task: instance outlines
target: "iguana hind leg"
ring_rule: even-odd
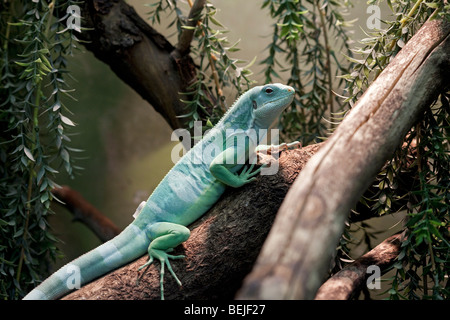
[[[189,229],[184,226],[178,224],[165,222],[153,223],[148,229],[147,234],[151,241],[148,250],[149,258],[148,262],[141,266],[139,270],[152,264],[155,259],[159,260],[161,264],[160,278],[161,298],[163,301],[164,297],[164,287],[163,285],[165,269],[165,265],[178,284],[182,286],[180,281],[174,272],[168,259],[181,259],[185,257],[182,255],[177,255],[177,256],[166,254],[171,251],[177,246],[188,239],[190,235]]]

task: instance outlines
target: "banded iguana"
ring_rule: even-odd
[[[295,92],[293,88],[280,84],[270,84],[251,88],[239,98],[210,132],[179,160],[163,179],[147,200],[138,209],[136,219],[117,236],[62,267],[27,295],[23,299],[56,299],[71,291],[67,284],[70,277],[76,269],[81,275],[81,284],[84,284],[143,255],[147,251],[150,259],[139,270],[149,265],[156,259],[161,262],[161,298],[164,298],[163,278],[165,264],[177,283],[182,285],[172,269],[169,260],[183,258],[183,256],[174,256],[167,253],[190,237],[190,232],[187,226],[194,222],[213,206],[228,186],[237,188],[256,179],[254,176],[259,173],[262,167],[254,170],[254,164],[246,165],[250,155],[257,147],[263,150],[273,147],[260,145],[268,128],[287,106],[292,102]],[[280,145],[285,148],[286,144]]]

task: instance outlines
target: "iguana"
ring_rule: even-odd
[[[269,150],[272,146],[259,145],[266,131],[292,101],[295,93],[293,88],[280,84],[271,84],[263,86],[257,86],[244,93],[225,114],[219,122],[192,148],[184,155],[166,175],[147,200],[139,206],[135,220],[122,231],[119,235],[62,267],[28,294],[23,299],[56,299],[71,291],[67,282],[76,270],[81,276],[80,283],[84,284],[143,255],[147,251],[150,259],[139,270],[149,265],[156,259],[161,263],[160,287],[162,300],[164,296],[163,278],[165,265],[180,286],[180,281],[172,269],[169,259],[179,259],[185,257],[167,254],[174,248],[188,239],[191,231],[186,227],[194,222],[213,206],[223,193],[227,186],[237,188],[254,180],[262,167],[254,170],[254,164],[247,164],[250,154],[257,148]],[[278,146],[286,148],[286,144]]]

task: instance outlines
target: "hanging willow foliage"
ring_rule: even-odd
[[[0,293],[3,298],[18,298],[35,286],[46,271],[46,262],[56,257],[58,253],[56,246],[57,240],[48,230],[47,216],[51,213],[50,204],[53,198],[51,191],[56,185],[56,175],[64,169],[71,177],[77,168],[72,153],[81,151],[70,147],[69,129],[75,125],[69,117],[70,113],[64,103],[67,96],[71,98],[72,90],[67,82],[67,56],[72,54],[76,41],[75,35],[66,25],[67,16],[56,17],[55,7],[67,8],[75,3],[71,1],[36,1],[2,1],[0,9],[1,18],[0,29],[2,44],[0,51],[0,102],[0,125],[2,134],[0,140]]]
[[[183,9],[179,6],[178,1],[166,0],[160,0],[148,6],[152,9],[149,13],[149,19],[152,24],[161,23],[161,13],[175,13],[168,27],[176,26],[176,31],[179,36],[184,29],[191,29],[195,32],[190,49],[191,54],[198,65],[197,78],[188,88],[188,92],[183,93],[190,98],[185,101],[187,113],[179,117],[186,117],[192,120],[188,123],[191,129],[194,125],[194,121],[204,120],[207,124],[206,129],[218,121],[230,105],[227,106],[223,88],[231,87],[236,90],[237,96],[248,90],[253,82],[249,77],[253,74],[249,69],[255,60],[248,62],[232,57],[233,53],[239,51],[238,42],[230,45],[225,35],[228,31],[224,25],[217,19],[216,15],[218,10],[212,3],[206,0],[204,8],[195,19],[199,22],[194,26],[188,26],[188,18],[186,14],[193,5],[192,1],[188,0],[188,7]]]
[[[333,129],[333,124],[324,120],[335,116],[342,107],[342,101],[334,92],[342,89],[343,82],[335,76],[348,72],[349,64],[344,62],[341,53],[352,54],[348,45],[349,37],[346,28],[352,26],[353,21],[346,21],[342,13],[350,6],[349,1],[323,1],[313,0],[301,1],[295,0],[283,1],[265,0],[262,8],[268,8],[271,16],[275,21],[273,28],[272,40],[267,49],[269,54],[262,62],[265,66],[265,82],[269,83],[277,79],[283,79],[296,90],[296,96],[292,104],[283,115],[280,123],[286,140],[299,140],[305,145],[313,142],[317,142],[328,135],[329,129]]]
[[[450,294],[448,286],[450,251],[450,200],[449,196],[450,184],[450,123],[449,92],[442,92],[440,96],[416,125],[411,129],[404,142],[377,177],[377,187],[370,198],[364,198],[360,200],[378,216],[406,211],[405,232],[406,239],[402,242],[402,250],[394,266],[395,274],[390,278],[391,286],[386,292],[391,299],[448,299]],[[341,75],[347,82],[346,92],[348,96],[345,101],[351,106],[363,94],[365,90],[424,23],[428,20],[438,18],[450,21],[450,5],[440,1],[417,1],[386,1],[394,20],[383,19],[384,29],[367,31],[367,37],[359,41],[362,46],[353,49],[355,58],[348,58],[354,65],[350,73]],[[408,189],[398,188],[405,176],[408,177]],[[370,0],[367,5],[379,5],[383,1]]]

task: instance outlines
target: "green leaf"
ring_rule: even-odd
[[[31,151],[26,147],[24,147],[24,152],[27,157],[28,158],[32,161],[35,162],[35,160],[33,156]]]
[[[23,234],[24,229],[20,229],[18,230],[14,233],[13,238],[16,238],[22,236]]]
[[[45,168],[43,167],[42,166],[38,172],[37,177],[37,183],[39,184],[45,173]]]
[[[23,67],[27,67],[32,63],[30,62],[25,62],[13,61],[18,65]]]
[[[214,24],[217,26],[222,27],[220,28],[224,28],[224,26],[217,20],[211,16],[209,16],[209,20]]]
[[[52,111],[54,112],[58,111],[61,107],[61,103],[60,101],[56,101],[53,105],[52,107]]]
[[[437,9],[439,8],[439,4],[435,2],[424,2],[424,4],[428,7],[433,9]]]
[[[411,227],[415,225],[418,221],[422,219],[422,215],[418,214],[414,214],[414,216],[413,214],[407,222],[406,225],[407,227]]]
[[[345,58],[351,62],[361,65],[365,64],[365,60],[359,60],[351,57],[343,53],[342,54]]]
[[[41,203],[44,203],[48,201],[49,199],[49,193],[47,192],[43,192],[43,193],[40,198]]]
[[[47,229],[46,227],[46,223],[44,219],[40,219],[39,222],[39,226],[42,230],[46,230]]]
[[[61,117],[61,121],[66,124],[70,126],[75,126],[75,123],[70,120],[70,119],[66,117],[61,114],[60,117]]]
[[[69,153],[66,149],[62,149],[60,154],[62,159],[66,162],[69,162],[70,158]]]

